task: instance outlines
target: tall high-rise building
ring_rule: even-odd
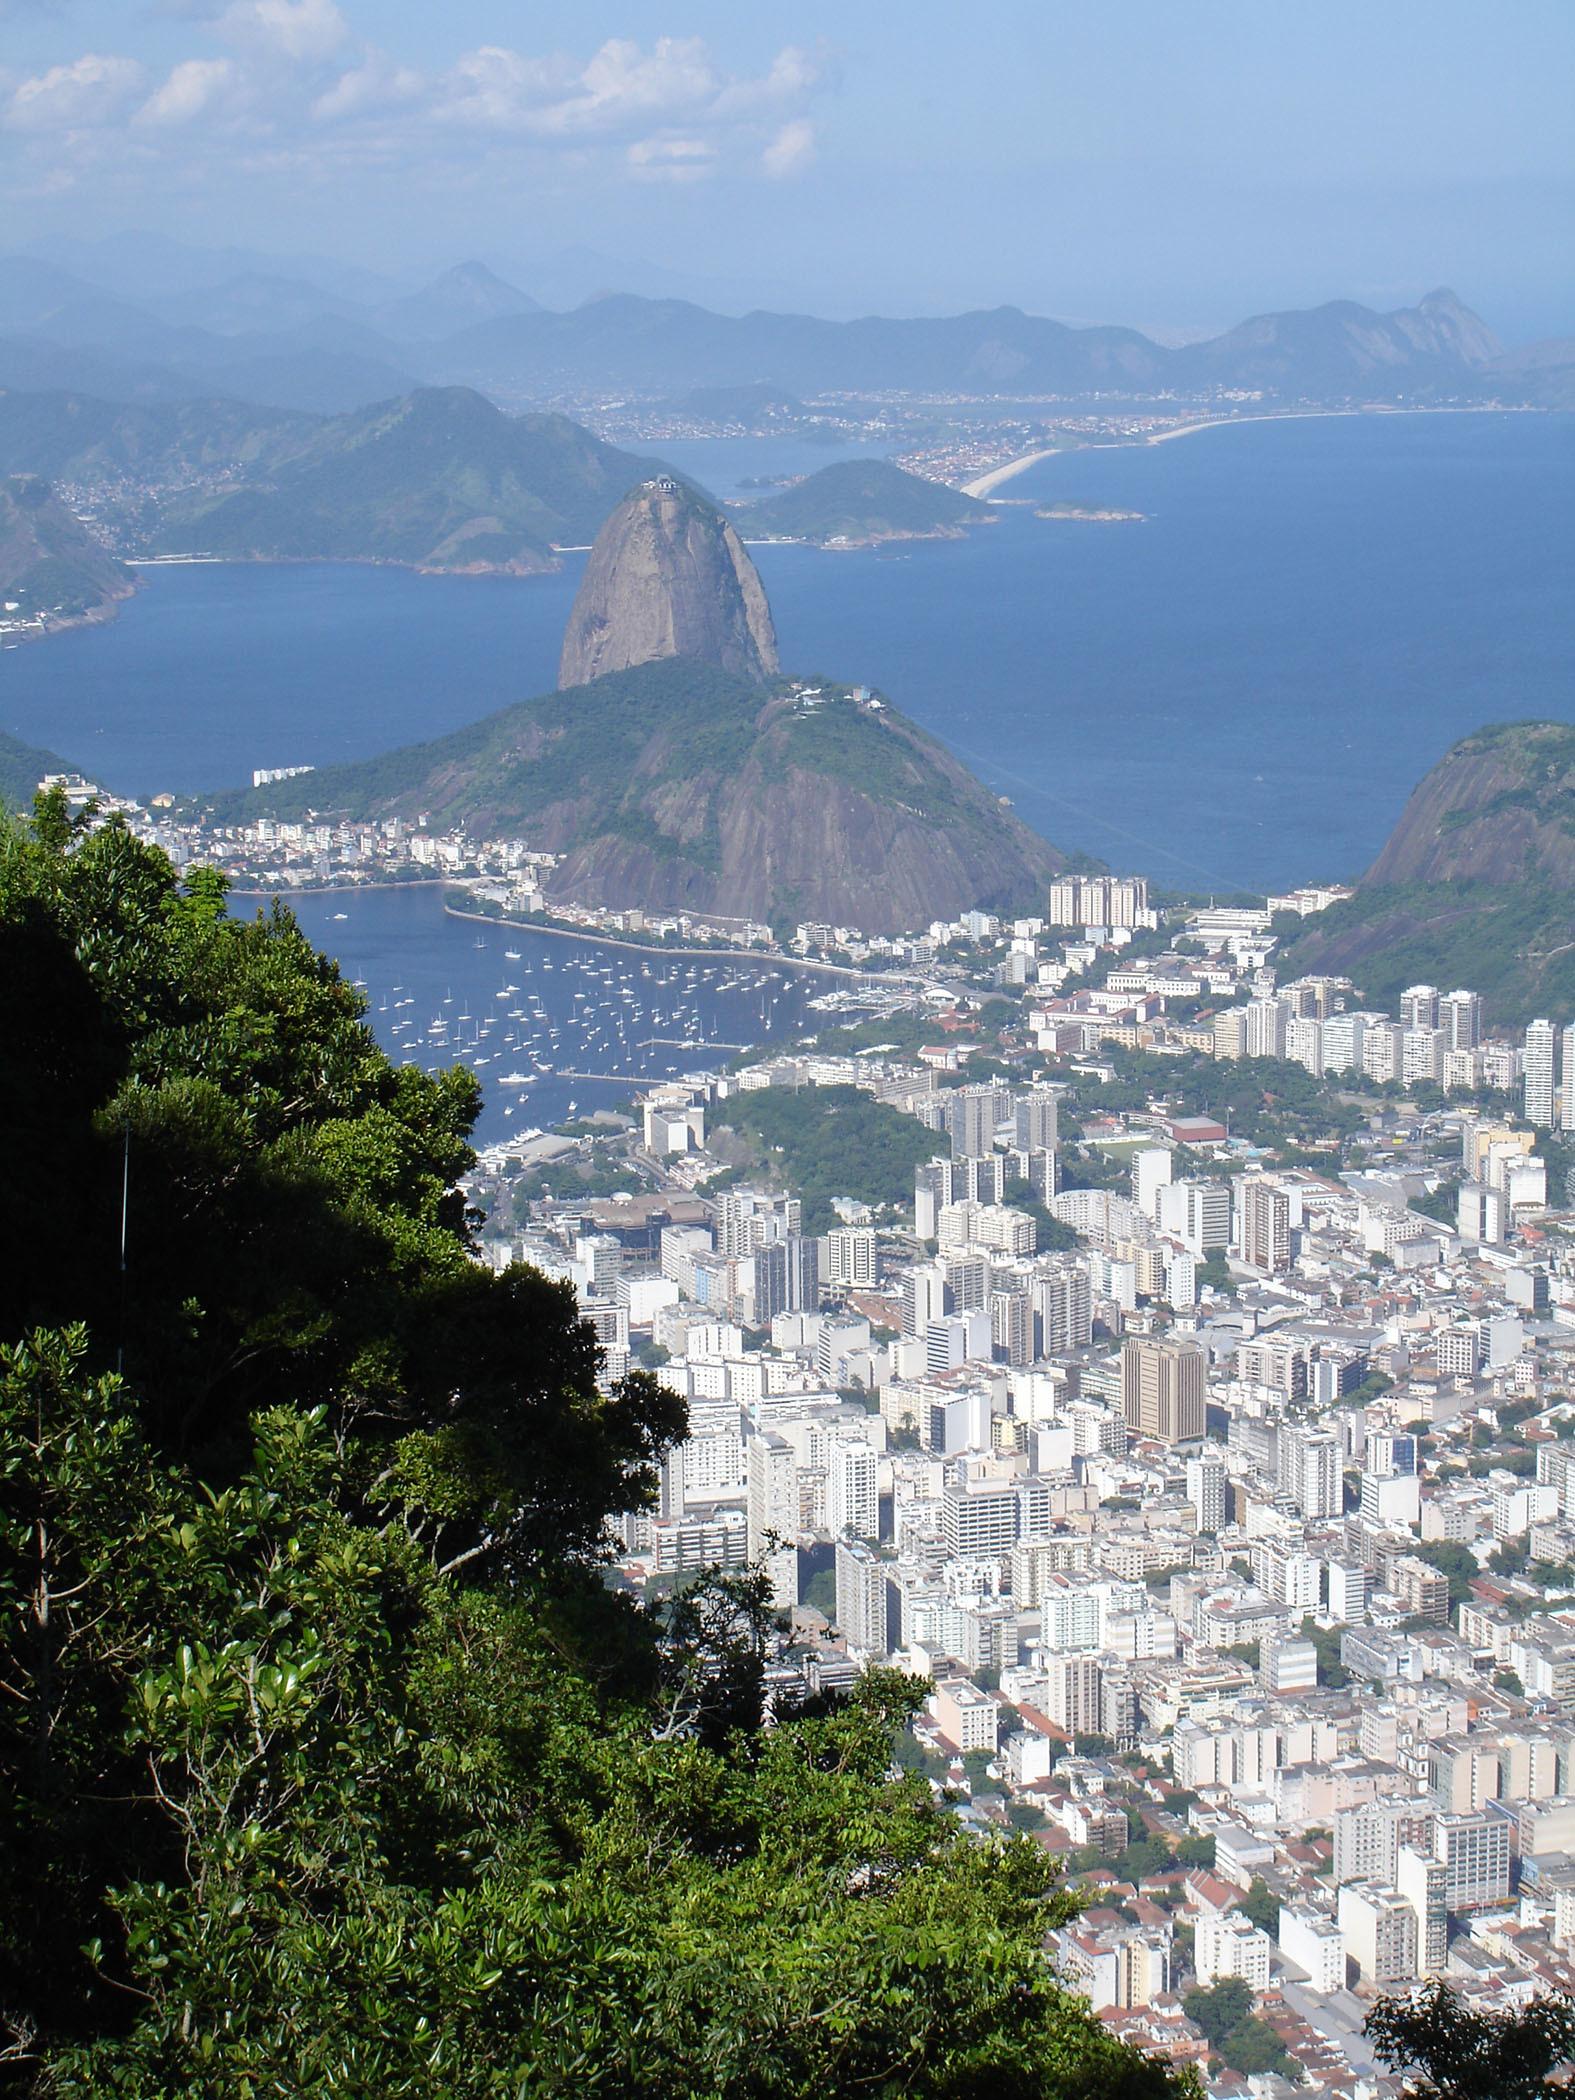
[[[1227,1494],[1228,1474],[1224,1459],[1217,1452],[1205,1452],[1188,1459],[1186,1466],[1186,1499],[1195,1512],[1198,1533],[1213,1535],[1224,1529],[1227,1519]]]
[[[990,1084],[961,1086],[945,1096],[943,1106],[946,1129],[950,1137],[954,1156],[988,1157],[993,1148],[997,1124],[1010,1105],[1010,1092]]]
[[[825,1282],[833,1289],[872,1289],[877,1281],[877,1234],[871,1227],[847,1227],[834,1229],[825,1236],[826,1269]]]
[[[1190,1252],[1205,1258],[1210,1251],[1227,1247],[1231,1236],[1231,1196],[1227,1183],[1209,1180],[1181,1180],[1159,1188],[1155,1202],[1161,1229],[1181,1240]]]
[[[903,1280],[903,1333],[910,1336],[923,1336],[931,1324],[944,1316],[947,1310],[947,1287],[945,1271],[937,1264],[920,1264],[910,1269]]]
[[[1279,1443],[1279,1482],[1305,1517],[1314,1522],[1341,1514],[1343,1483],[1338,1439],[1331,1435],[1312,1431],[1299,1425],[1282,1425]]]
[[[850,1647],[869,1657],[883,1657],[889,1650],[888,1619],[888,1586],[885,1566],[868,1545],[857,1539],[838,1539],[835,1551],[836,1621]]]
[[[1148,914],[1147,878],[1067,875],[1059,878],[1049,886],[1047,917],[1051,925],[1072,927],[1103,926],[1137,927],[1145,922]]]
[[[1240,1241],[1242,1262],[1267,1273],[1278,1273],[1290,1268],[1291,1251],[1290,1200],[1287,1193],[1262,1177],[1250,1177],[1242,1184]]]
[[[746,1539],[749,1561],[763,1566],[771,1582],[773,1604],[780,1610],[792,1610],[798,1602],[796,1537],[799,1526],[799,1498],[797,1466],[793,1447],[782,1437],[770,1431],[751,1436],[745,1445]]]
[[[1017,1094],[1013,1107],[1014,1145],[1020,1151],[1054,1151],[1058,1143],[1058,1122],[1059,1090],[1046,1087],[1036,1087]]]
[[[1575,1132],[1575,1021],[1566,1025],[1562,1033],[1561,1097],[1561,1127],[1566,1132]],[[1556,1200],[1564,1200],[1562,1191]]]
[[[1045,1659],[1045,1711],[1049,1719],[1070,1736],[1103,1733],[1101,1686],[1102,1666],[1096,1657],[1079,1654],[1058,1654]]]
[[[1250,1000],[1246,1008],[1246,1055],[1251,1058],[1285,1058],[1289,1012],[1284,1003],[1272,998]]]
[[[1556,1030],[1551,1020],[1539,1017],[1527,1025],[1524,1041],[1524,1113],[1527,1122],[1535,1128],[1552,1128],[1554,1116]]]
[[[762,1244],[753,1256],[753,1324],[763,1326],[780,1313],[815,1309],[819,1301],[818,1275],[819,1243],[814,1239],[795,1235]]]
[[[1480,1044],[1482,1035],[1483,1001],[1480,994],[1464,989],[1457,989],[1448,994],[1439,1004],[1439,1023],[1447,1034],[1449,1048],[1453,1050],[1473,1050]]]
[[[988,1301],[992,1333],[992,1352],[995,1360],[1017,1368],[1025,1367],[1034,1360],[1034,1314],[1032,1300],[1027,1290],[1004,1290],[990,1293]]]
[[[1501,1815],[1485,1810],[1438,1814],[1433,1820],[1433,1852],[1445,1867],[1445,1897],[1448,1910],[1454,1912],[1497,1904],[1508,1898],[1510,1878],[1510,1825]]]
[[[1031,1294],[1039,1327],[1038,1353],[1045,1356],[1067,1354],[1089,1347],[1092,1340],[1092,1290],[1089,1272],[1079,1261],[1070,1261],[1037,1277]]]
[[[1137,1436],[1175,1445],[1202,1437],[1205,1426],[1205,1361],[1203,1349],[1192,1343],[1171,1342],[1133,1336],[1122,1345],[1123,1410],[1128,1428]]]
[[[1362,1982],[1380,1986],[1408,1980],[1416,1975],[1417,1951],[1417,1918],[1412,1904],[1393,1887],[1375,1881],[1356,1881],[1340,1886],[1338,1901],[1338,1921],[1348,1957],[1355,1962]]]
[[[1148,1217],[1157,1218],[1160,1189],[1171,1184],[1174,1156],[1170,1148],[1162,1146],[1146,1146],[1134,1153],[1131,1167],[1134,1198],[1139,1209]]]
[[[878,1534],[878,1457],[872,1445],[847,1437],[833,1440],[826,1459],[826,1528],[835,1536],[848,1534],[873,1540]]]
[[[1410,1903],[1417,1919],[1417,1945],[1416,1972],[1421,1978],[1443,1974],[1447,1955],[1446,1869],[1443,1862],[1421,1847],[1401,1843],[1397,1850],[1395,1885],[1400,1895]]]
[[[1440,995],[1435,985],[1417,984],[1402,993],[1399,1004],[1399,1019],[1402,1029],[1434,1029],[1439,1025]]]
[[[936,1238],[940,1210],[958,1200],[967,1193],[961,1172],[961,1163],[950,1159],[937,1158],[920,1164],[915,1171],[915,1233],[920,1240]]]

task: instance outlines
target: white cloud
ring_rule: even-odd
[[[311,116],[317,123],[328,124],[394,109],[414,101],[424,93],[426,82],[418,71],[395,64],[385,53],[368,49],[360,63],[343,72],[311,105]]]
[[[233,0],[218,20],[219,33],[238,45],[254,47],[289,61],[321,62],[333,57],[350,39],[349,27],[334,0]]]
[[[47,133],[69,131],[113,122],[144,86],[144,69],[132,59],[91,53],[20,82],[12,92],[3,116],[6,124],[18,130]]]
[[[139,124],[157,126],[176,126],[190,123],[205,113],[233,86],[236,76],[232,62],[226,59],[193,59],[177,63],[165,81],[136,112],[135,121]]]
[[[785,123],[761,154],[761,165],[766,174],[775,179],[786,179],[807,167],[815,158],[816,144],[814,126],[808,119],[800,118]]]
[[[667,137],[636,141],[627,148],[626,163],[637,180],[657,182],[686,183],[702,180],[713,172],[717,161],[717,149],[700,139]]]
[[[609,38],[587,54],[524,52],[495,43],[469,49],[430,77],[352,35],[336,0],[164,0],[164,9],[228,48],[227,55],[185,57],[154,85],[134,59],[90,54],[21,82],[0,80],[0,123],[30,134],[28,179],[34,188],[58,174],[67,182],[112,168],[118,156],[144,180],[202,181],[210,166],[236,172],[236,139],[250,139],[258,180],[309,173],[327,182],[341,169],[376,166],[452,181],[518,173],[522,158],[544,173],[549,155],[573,178],[692,184],[725,164],[788,177],[814,158],[814,135],[807,112],[823,77],[818,59],[796,46],[784,46],[758,74],[730,74],[701,37]],[[95,127],[94,153],[66,155],[60,138]],[[122,141],[106,128],[130,115],[135,122]]]

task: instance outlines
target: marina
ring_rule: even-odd
[[[525,1126],[550,1127],[574,1111],[574,1089],[593,1084],[599,1108],[654,1082],[722,1064],[756,1046],[826,1024],[824,1001],[834,993],[839,1018],[865,1010],[844,977],[747,958],[675,954],[533,931],[515,923],[493,927],[445,910],[440,890],[422,885],[373,891],[323,891],[290,900],[306,934],[335,958],[366,996],[369,1023],[392,1058],[432,1073],[460,1063],[475,1071],[485,1094],[476,1140],[494,1143]],[[257,898],[236,896],[235,910],[256,908]]]

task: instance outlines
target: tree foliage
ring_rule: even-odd
[[[0,1348],[0,2087],[55,2100],[163,2094],[502,2100],[540,2094],[778,2096],[828,2091],[1143,2100],[1187,2090],[1170,2065],[1127,2048],[1057,1984],[1043,1940],[1076,1906],[1028,1838],[975,1839],[894,1752],[923,1686],[871,1672],[844,1701],[775,1698],[778,1634],[757,1575],[712,1576],[646,1608],[604,1584],[606,1517],[644,1504],[683,1408],[644,1377],[603,1392],[596,1349],[569,1296],[523,1268],[494,1276],[473,1261],[458,1184],[474,1102],[469,1084],[392,1071],[365,1030],[358,999],[287,918],[229,919],[221,884],[174,871],[116,826],[85,833],[56,802],[0,841],[0,968],[28,993],[0,1047],[7,1152]],[[122,1316],[116,1228],[129,1133],[132,1253]]]
[[[1500,2013],[1479,2011],[1467,2005],[1440,1979],[1409,1997],[1382,1998],[1367,2015],[1364,2028],[1380,2060],[1394,2069],[1417,2074],[1407,2088],[1418,2100],[1532,2100],[1548,2091],[1554,2073],[1575,2061],[1575,2009],[1565,1997],[1538,1997],[1525,2006]]]

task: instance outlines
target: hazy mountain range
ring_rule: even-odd
[[[1169,348],[1128,327],[1073,327],[1007,307],[942,318],[838,321],[764,311],[732,316],[680,299],[617,289],[562,311],[475,260],[459,264],[414,290],[318,261],[187,250],[146,240],[119,250],[81,243],[56,256],[0,257],[0,388],[72,388],[114,400],[158,401],[217,396],[332,414],[410,392],[417,383],[473,385],[509,407],[579,398],[602,389],[660,398],[702,389],[767,385],[797,393],[897,391],[1072,395],[1103,391],[1197,395],[1241,389],[1288,401],[1511,398],[1550,406],[1575,401],[1575,345],[1559,342],[1506,351],[1483,321],[1446,290],[1387,315],[1350,302],[1253,318],[1209,341]]]

